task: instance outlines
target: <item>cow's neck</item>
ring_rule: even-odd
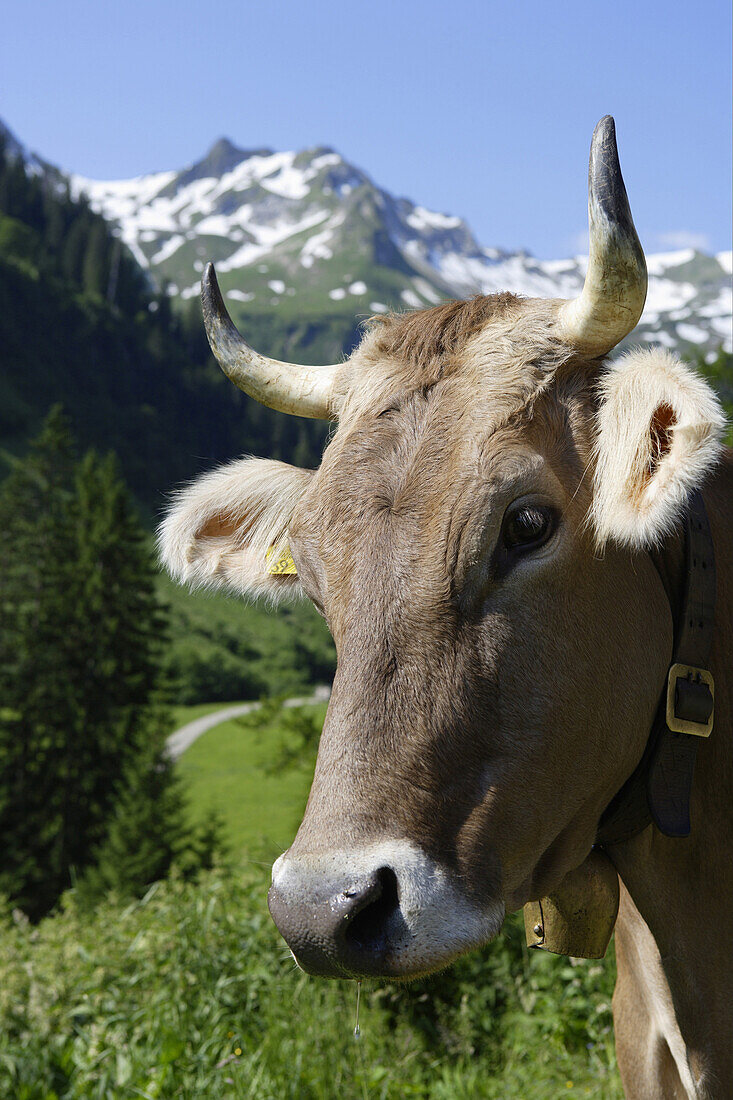
[[[725,464],[705,495],[718,565],[718,582],[715,637],[710,665],[716,680],[715,727],[710,739],[700,741],[691,802],[692,833],[685,839],[666,838],[653,826],[627,842],[611,845],[608,849],[628,892],[620,914],[620,937],[625,943],[624,954],[628,956],[630,946],[652,971],[647,977],[647,995],[654,1000],[654,967],[663,971],[693,1080],[702,1082],[698,1096],[718,1096],[714,1081],[733,1082],[733,1031],[730,1018],[730,1002],[733,991],[733,862],[730,855],[733,836],[733,603],[731,568],[733,557],[733,463]],[[673,600],[680,594],[684,555],[679,541],[668,547],[660,563],[660,574]],[[659,1013],[659,1003],[649,1011]]]

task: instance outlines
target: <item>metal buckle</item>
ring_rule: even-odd
[[[714,680],[712,675],[708,670],[683,664],[677,663],[671,666],[668,677],[666,712],[666,722],[669,729],[673,731],[707,738],[712,731],[714,718]],[[675,707],[678,681],[687,682],[691,685],[700,687],[706,684],[709,689],[711,705],[710,714],[706,721],[686,719],[677,715]]]

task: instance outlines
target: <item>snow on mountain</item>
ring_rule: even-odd
[[[580,292],[587,260],[582,256],[543,262],[523,253],[481,247],[462,218],[435,212],[389,194],[331,148],[322,147],[295,152],[276,152],[270,149],[242,150],[223,138],[198,162],[182,172],[168,171],[110,183],[71,176],[72,191],[87,194],[93,207],[118,226],[123,240],[156,280],[184,298],[197,296],[200,274],[207,259],[215,260],[222,285],[234,303],[233,315],[286,309],[310,316],[339,310],[361,315],[393,308],[419,308],[450,298],[507,290],[528,296],[569,297]],[[711,256],[691,249],[647,256],[650,279],[647,305],[633,340],[656,341],[681,350],[695,348],[711,355],[722,345],[731,350],[731,252]]]

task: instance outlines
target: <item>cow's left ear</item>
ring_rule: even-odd
[[[701,483],[720,455],[720,439],[726,420],[712,389],[689,367],[661,348],[636,349],[609,366],[601,379],[596,427],[594,491],[590,517],[599,546],[609,541],[639,549],[657,544],[676,526],[690,492]]]
[[[294,512],[311,481],[313,472],[272,460],[244,458],[211,471],[177,492],[167,516],[158,531],[158,544],[161,560],[175,579],[195,587],[226,588],[249,597],[264,596],[272,601],[300,593],[298,577],[288,549],[287,532]]]

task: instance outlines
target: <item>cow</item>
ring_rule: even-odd
[[[721,445],[724,415],[708,384],[665,348],[634,349],[610,362],[609,352],[634,329],[644,306],[648,278],[618,162],[614,123],[607,115],[593,133],[589,175],[590,256],[582,293],[572,301],[526,299],[505,292],[372,319],[353,353],[343,363],[313,368],[269,359],[250,348],[228,317],[211,265],[203,277],[203,309],[211,347],[228,377],[253,398],[283,412],[331,420],[335,428],[317,471],[254,458],[234,460],[179,491],[160,530],[161,557],[180,581],[272,599],[306,595],[331,628],[338,662],[308,803],[294,843],[274,864],[269,904],[276,924],[303,970],[328,977],[404,979],[433,972],[498,934],[506,913],[555,895],[600,848],[620,886],[614,1014],[618,1059],[626,1094],[639,1100],[733,1096],[733,952],[726,928],[733,909],[733,755],[731,717],[733,706],[733,458]],[[694,558],[694,583],[713,588],[688,625],[709,639],[699,660],[676,652]],[[694,696],[687,732],[671,729],[649,739],[670,683]]]

